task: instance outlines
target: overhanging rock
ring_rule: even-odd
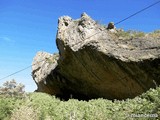
[[[154,88],[160,84],[160,38],[142,37],[133,37],[129,39],[122,39],[117,36],[118,29],[107,30],[105,26],[100,25],[91,18],[86,14],[82,14],[80,19],[74,20],[70,17],[66,16],[59,18],[58,23],[58,28],[56,40],[57,46],[59,50],[59,55],[45,55],[49,53],[41,54],[44,52],[39,52],[34,59],[33,64],[33,77],[38,87],[37,91],[44,92],[66,98],[72,97],[80,99],[88,99],[97,98],[101,97],[109,99],[121,99],[132,98],[146,91],[150,88]],[[49,58],[39,64],[35,64],[43,58],[44,60],[46,56],[52,56],[51,59]]]

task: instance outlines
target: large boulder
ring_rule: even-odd
[[[56,39],[57,46],[59,51],[59,55],[53,55],[43,52],[39,52],[34,59],[32,70],[33,77],[38,87],[38,91],[56,95],[65,98],[72,97],[80,99],[86,99],[97,98],[101,97],[109,99],[121,99],[132,98],[146,91],[150,88],[154,88],[160,84],[160,37],[158,38],[149,37],[147,34],[143,36],[137,36],[131,35],[131,37],[126,37],[118,33],[123,33],[122,30],[111,29],[107,29],[107,27],[99,24],[90,17],[85,13],[83,13],[80,19],[74,20],[71,17],[67,16],[60,17],[58,21],[58,29]],[[40,62],[37,64],[38,60]]]

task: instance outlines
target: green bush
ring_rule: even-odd
[[[45,120],[48,115],[51,119],[60,120],[75,120],[73,119],[79,120],[83,120],[81,119],[88,120],[103,120],[116,119],[120,120],[129,119],[135,119],[130,116],[133,114],[153,114],[158,115],[160,116],[159,112],[160,112],[159,106],[160,102],[159,100],[160,98],[160,88],[155,89],[151,89],[147,92],[138,97],[136,97],[133,99],[129,99],[120,101],[115,99],[113,103],[112,101],[105,99],[97,99],[91,100],[88,102],[84,101],[80,101],[73,99],[68,100],[70,101],[61,101],[58,99],[49,95],[42,93],[34,93],[30,95],[30,99],[32,103],[33,107],[34,106],[40,107],[41,113],[43,116],[43,120],[44,118]],[[143,117],[139,119],[145,120],[150,119],[158,119],[156,118],[149,118]]]
[[[23,101],[22,99],[18,99],[13,97],[0,97],[0,120],[2,120],[7,119],[5,120],[9,119],[9,118],[12,113],[12,111],[22,105]]]
[[[29,98],[28,104],[32,104],[30,105],[32,106],[36,109],[39,109],[40,113],[41,113],[39,117],[41,118],[39,119],[43,119],[47,117],[48,116],[52,116],[53,114],[53,117],[56,113],[55,114],[54,110],[61,101],[58,99],[57,99],[53,96],[47,95],[49,94],[41,93],[31,93],[30,95],[29,93],[28,100]]]
[[[39,111],[38,110],[33,108],[32,106],[27,105],[23,105],[18,108],[13,110],[12,113],[10,120],[39,120],[39,112],[38,114]]]
[[[143,120],[149,120],[153,119],[158,120],[158,116],[160,116],[160,87],[155,88],[157,89],[151,89],[145,93],[144,93],[140,96],[135,97],[134,99],[120,100],[115,100],[113,101],[101,98],[88,101],[80,101],[75,99],[71,99],[67,101],[61,101],[53,96],[43,93],[31,93],[27,95],[28,96],[22,99],[19,99],[12,97],[5,98],[3,97],[0,98],[0,120],[9,120],[7,119],[16,120],[26,119],[35,120],[88,120],[125,120],[123,119],[131,120],[135,120],[134,115],[155,115],[155,117],[141,117],[138,119]]]

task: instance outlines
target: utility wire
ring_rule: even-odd
[[[125,18],[114,24],[115,25],[119,24],[127,20],[128,19],[129,19],[134,16],[150,8],[159,3],[160,3],[160,0],[144,8],[129,16]],[[39,63],[46,60],[46,57],[45,59],[38,62],[32,65],[30,65],[20,70],[6,76],[0,79],[1,80],[2,80],[9,77],[21,72]],[[96,33],[86,38],[85,40],[90,38],[96,35],[97,34],[101,33],[99,32]],[[107,30],[105,29],[101,31]],[[51,57],[52,57],[52,56],[51,55]],[[50,58],[50,57],[49,56],[49,58]]]
[[[29,66],[27,66],[27,67],[13,73],[2,78],[0,80],[2,80],[11,76],[18,73],[23,71],[33,66],[31,65]]]
[[[129,19],[134,16],[150,8],[159,3],[160,3],[160,0],[142,9],[127,17],[115,23],[114,25],[117,25],[127,20],[128,19]],[[102,31],[106,30],[106,28],[102,30],[101,31],[94,34],[86,38],[85,40],[90,38],[96,35],[97,34],[101,33]]]
[[[160,0],[142,9],[131,15],[127,17],[116,23],[113,25],[116,25],[124,21],[125,21],[130,18],[148,9],[159,3],[160,3]]]
[[[1,80],[2,80],[9,77],[21,72],[27,69],[28,69],[33,66],[37,64],[46,60],[46,58],[42,60],[35,63],[36,64],[30,65],[22,69],[15,72],[4,77],[0,79]],[[47,58],[53,57],[51,56]]]

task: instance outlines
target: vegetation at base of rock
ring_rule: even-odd
[[[158,120],[158,116],[160,116],[160,87],[155,88],[157,89],[151,89],[145,93],[144,93],[140,96],[133,98],[135,99],[119,100],[115,100],[113,101],[105,99],[100,98],[87,101],[79,101],[75,99],[71,99],[67,101],[61,101],[53,96],[43,93],[31,93],[27,94],[25,98],[22,99],[18,97],[13,96],[7,97],[0,97],[0,119],[3,120],[37,120],[108,120],[115,119],[122,120],[126,119],[131,120],[136,119],[131,116],[134,115],[151,115],[154,117],[142,117],[138,119],[143,120],[148,120],[153,119]]]

